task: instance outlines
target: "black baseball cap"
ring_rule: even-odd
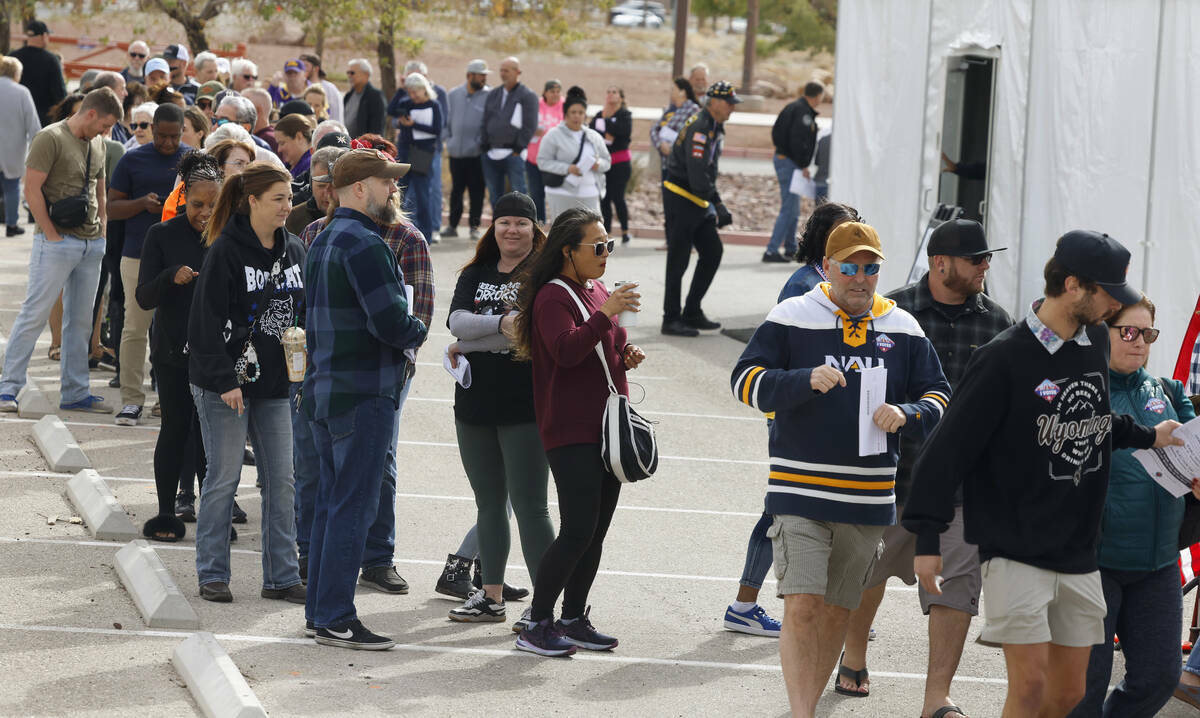
[[[347,134],[340,132],[330,132],[322,137],[318,143],[316,149],[320,149],[326,147],[334,147],[351,148],[351,139]]]
[[[299,114],[311,117],[315,115],[310,104],[300,99],[293,99],[282,104],[279,110],[279,118],[281,119],[288,115],[295,114]]]
[[[37,20],[30,20],[25,27],[25,34],[32,36],[36,36],[50,33],[48,26],[43,21]]]
[[[1071,230],[1059,238],[1053,258],[1071,274],[1094,282],[1099,285],[1113,298],[1125,305],[1135,304],[1142,298],[1141,293],[1129,286],[1126,280],[1131,255],[1128,249],[1106,234],[1088,230]]]
[[[954,219],[938,225],[932,232],[926,253],[930,256],[942,255],[958,257],[972,257],[1005,250],[1005,247],[995,248],[988,248],[983,227],[979,222],[966,219]]]
[[[496,206],[492,213],[494,220],[503,217],[520,217],[529,219],[536,224],[536,209],[535,204],[531,197],[523,193],[515,191],[504,195],[496,202]]]

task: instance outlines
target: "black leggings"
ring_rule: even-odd
[[[559,534],[544,554],[538,569],[530,616],[534,622],[552,617],[559,595],[564,594],[562,617],[568,619],[581,617],[587,606],[587,598],[599,566],[603,543],[619,498],[620,482],[605,470],[601,462],[599,444],[573,444],[546,451],[557,490],[560,515]]]
[[[161,415],[161,426],[154,454],[154,468],[160,515],[174,515],[174,503],[182,469],[189,465],[194,465],[201,487],[203,482],[205,459],[198,417],[190,390],[188,369],[159,362],[154,364],[156,371]],[[189,456],[190,449],[195,452]]]
[[[625,195],[627,186],[631,177],[632,163],[627,161],[613,164],[605,174],[606,182],[606,192],[601,201],[601,212],[606,231],[611,233],[612,225],[613,207],[615,206],[617,217],[623,232],[628,232],[629,218]]]

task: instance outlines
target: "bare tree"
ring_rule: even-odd
[[[194,53],[208,50],[209,46],[206,36],[206,26],[208,22],[219,15],[225,8],[228,0],[153,0],[153,6],[157,8],[182,25],[185,31],[190,48]]]

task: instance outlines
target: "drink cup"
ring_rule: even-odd
[[[638,326],[638,313],[630,310],[626,310],[618,313],[618,325],[623,328]],[[618,289],[624,285],[635,283],[628,280],[614,282],[614,288]]]
[[[306,371],[307,360],[304,328],[292,327],[284,331],[282,338],[282,343],[289,382],[302,382]]]

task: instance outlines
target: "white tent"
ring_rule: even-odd
[[[1075,228],[1101,230],[1127,245],[1133,256],[1128,278],[1156,303],[1162,336],[1152,352],[1151,371],[1169,375],[1200,288],[1200,42],[1200,3],[1195,0],[840,0],[838,9],[836,141],[831,170],[831,197],[854,205],[880,232],[888,257],[880,287],[893,288],[904,281],[938,197],[959,180],[942,172],[941,151],[960,139],[960,103],[955,69],[969,60],[990,66],[990,127],[986,127],[986,185],[979,184],[990,245],[1010,248],[993,259],[988,291],[1019,319],[1042,290],[1042,269],[1061,233]]]

